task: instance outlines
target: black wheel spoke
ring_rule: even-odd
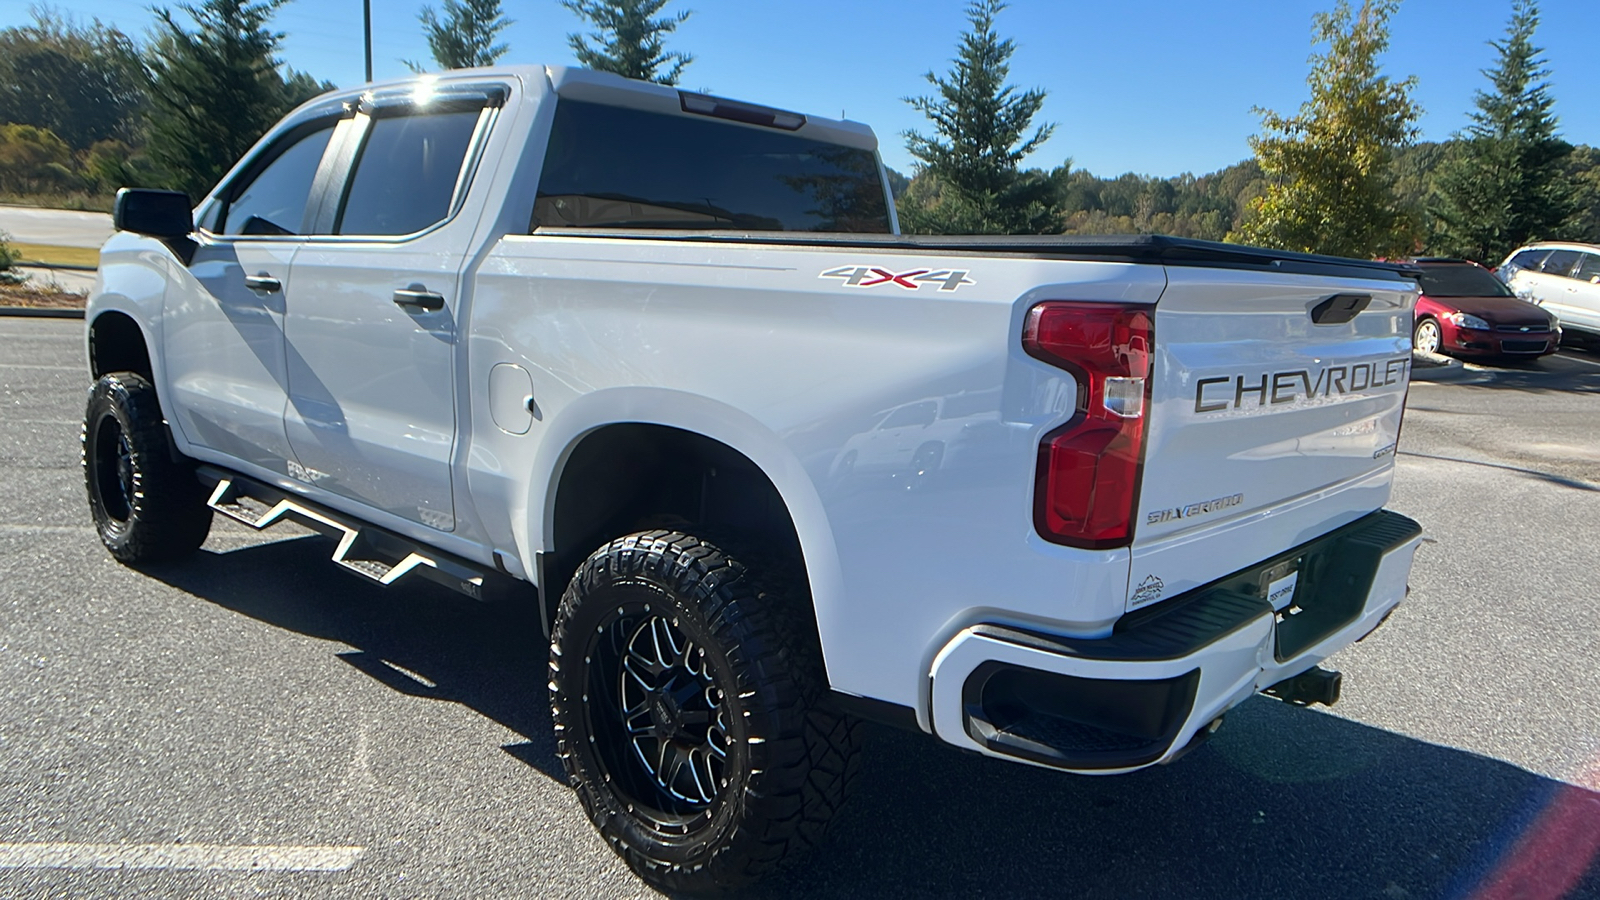
[[[724,697],[703,649],[692,641],[666,616],[646,612],[642,617],[619,616],[596,646],[600,668],[616,681],[612,689],[615,706],[609,713],[620,737],[632,748],[635,762],[659,796],[648,802],[676,815],[708,807],[718,796],[728,752]]]
[[[621,664],[624,674],[630,678],[640,689],[647,692],[656,689],[655,678],[663,670],[659,668],[651,669],[651,663],[635,655],[631,654],[624,658]],[[645,670],[642,674],[640,669]]]
[[[664,746],[668,748],[665,772],[661,779],[662,784],[669,791],[680,797],[685,796],[677,788],[677,784],[684,769],[689,763],[689,751],[673,742],[666,742]]]
[[[716,795],[716,783],[711,771],[709,749],[702,747],[690,751],[688,755],[690,773],[693,780],[698,799],[702,802],[708,802]]]
[[[635,669],[641,669],[651,676],[651,681],[667,668],[660,661],[640,652],[636,647],[630,646],[624,663],[624,667],[629,667],[629,674],[639,677]],[[654,683],[645,685],[645,690],[654,690]]]

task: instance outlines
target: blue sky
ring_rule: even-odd
[[[1247,138],[1260,128],[1254,105],[1290,113],[1305,99],[1311,16],[1334,0],[1117,0],[1013,0],[998,26],[1019,44],[1012,63],[1012,82],[1049,91],[1041,118],[1057,123],[1056,135],[1026,163],[1051,168],[1067,159],[1102,176],[1129,172],[1163,176],[1214,171],[1249,156]],[[929,91],[922,73],[946,70],[964,23],[964,0],[674,0],[667,8],[695,11],[669,45],[698,57],[685,73],[684,86],[794,110],[857,119],[877,129],[886,163],[909,174],[911,166],[900,132],[927,126],[900,98]],[[1502,36],[1511,0],[1403,0],[1385,69],[1392,76],[1418,75],[1424,139],[1443,139],[1465,125],[1474,92],[1487,83],[1478,71],[1493,62],[1488,40]],[[1545,48],[1565,138],[1600,146],[1600,1],[1546,0],[1536,42]],[[292,0],[276,18],[287,63],[343,86],[362,81],[361,0]],[[566,37],[580,23],[554,0],[503,0],[515,23],[507,32],[508,62],[571,63]],[[374,0],[374,71],[379,78],[405,74],[401,60],[428,58],[416,19],[424,0]],[[152,18],[145,0],[72,0],[55,5],[82,18],[97,17],[135,35],[144,33]],[[0,27],[28,21],[31,0],[0,0]]]

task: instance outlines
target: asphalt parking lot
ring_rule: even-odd
[[[321,538],[218,524],[202,554],[187,563],[135,572],[113,563],[94,538],[83,497],[76,442],[86,382],[79,321],[0,319],[0,897],[653,897],[599,841],[559,776],[545,703],[543,641],[517,618],[423,584],[382,591],[334,570]],[[873,727],[858,791],[819,854],[750,897],[1018,896],[1232,898],[1600,897],[1600,607],[1595,588],[1600,530],[1600,354],[1568,352],[1514,368],[1420,370],[1403,433],[1393,507],[1421,521],[1434,541],[1419,553],[1410,597],[1384,629],[1331,661],[1345,673],[1345,699],[1330,711],[1294,708],[1260,697],[1234,711],[1216,739],[1176,765],[1117,778],[1077,778],[961,754],[918,736]]]

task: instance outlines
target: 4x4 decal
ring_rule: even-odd
[[[940,270],[916,269],[897,273],[885,268],[863,265],[839,267],[819,273],[820,278],[841,278],[846,286],[865,288],[892,284],[906,289],[917,290],[926,284],[937,284],[940,291],[953,291],[964,285],[977,283],[968,277],[969,270]]]

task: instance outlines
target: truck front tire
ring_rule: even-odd
[[[205,541],[213,515],[191,465],[181,461],[171,446],[153,385],[135,372],[115,372],[101,376],[91,388],[81,435],[82,460],[89,503],[98,536],[116,560],[131,565],[177,558],[193,552]]]
[[[614,540],[592,554],[569,583],[552,630],[550,689],[559,756],[587,814],[613,848],[642,878],[670,892],[713,893],[747,884],[819,842],[855,773],[856,723],[826,707],[826,680],[814,635],[796,596],[764,588],[745,564],[704,540],[676,531],[647,531]]]

